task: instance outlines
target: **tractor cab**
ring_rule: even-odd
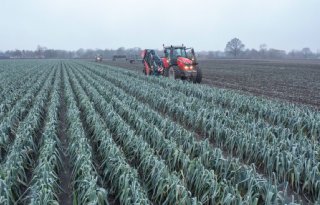
[[[162,60],[167,76],[177,79],[178,78],[184,79],[192,81],[196,83],[200,83],[202,79],[202,74],[197,62],[195,53],[193,48],[187,48],[183,45],[181,46],[170,46],[164,47],[164,58],[162,58]]]
[[[177,63],[178,57],[183,58],[187,58],[187,54],[185,49],[182,47],[169,48],[171,47],[167,48],[165,48],[164,53],[165,53],[165,57],[170,60],[170,64],[172,65],[176,65]]]

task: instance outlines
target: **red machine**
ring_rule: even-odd
[[[142,55],[144,67],[143,71],[145,74],[146,75],[163,75],[164,73],[164,69],[161,58],[157,55],[155,51],[150,49],[145,49],[142,53]]]
[[[195,53],[193,48],[187,48],[183,45],[181,46],[172,46],[164,47],[164,57],[160,60],[153,50],[147,49],[143,51],[143,55],[144,73],[147,75],[153,74],[158,75],[162,75],[170,78],[177,79],[187,80],[196,83],[201,83],[202,77],[201,69],[199,68]]]
[[[201,83],[202,79],[202,76],[201,69],[199,68],[195,53],[193,48],[186,48],[184,45],[180,46],[174,46],[170,46],[164,47],[164,52],[165,56],[162,60],[165,70],[164,75],[170,77],[170,78],[186,80],[191,81],[195,83]]]

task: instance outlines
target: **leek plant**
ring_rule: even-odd
[[[98,176],[96,172],[92,163],[92,150],[87,139],[86,139],[83,127],[80,118],[80,112],[76,104],[75,95],[72,91],[71,86],[69,80],[69,76],[65,73],[68,68],[64,63],[63,71],[64,75],[65,90],[66,96],[67,106],[67,110],[69,145],[68,150],[71,157],[73,168],[73,185],[73,204],[108,204],[107,197],[107,191],[103,188],[97,185]]]
[[[24,118],[30,110],[31,106],[36,102],[36,96],[44,86],[45,82],[47,82],[48,75],[52,76],[53,72],[51,71],[54,69],[46,69],[41,75],[41,76],[32,86],[22,98],[16,102],[14,107],[5,115],[7,108],[11,106],[11,105],[6,108],[4,104],[3,111],[0,115],[4,117],[0,125],[0,162],[4,161],[5,155],[10,149],[10,134],[15,133],[16,129],[19,125],[19,124]],[[14,100],[9,103],[12,104]]]
[[[28,113],[26,117],[19,127],[15,135],[15,139],[13,144],[3,164],[1,164],[1,171],[0,178],[1,183],[0,192],[1,190],[0,196],[9,204],[14,203],[21,197],[22,193],[22,186],[27,186],[28,180],[26,175],[26,171],[32,167],[33,161],[32,155],[37,153],[38,148],[36,142],[40,139],[36,139],[37,133],[40,129],[42,117],[45,116],[45,109],[48,102],[50,94],[52,90],[52,84],[56,75],[56,70],[58,69],[53,69],[48,77],[48,78],[40,92],[35,99],[35,103],[34,104]]]
[[[87,93],[93,93],[93,92],[88,85],[94,85],[105,99],[112,104],[114,109],[135,129],[137,134],[141,134],[147,142],[159,150],[159,154],[169,161],[168,166],[178,171],[184,167],[186,172],[187,163],[191,165],[192,161],[181,150],[175,142],[177,136],[181,136],[181,143],[179,146],[184,147],[188,146],[189,151],[187,151],[188,155],[192,151],[196,151],[201,153],[193,154],[191,155],[192,157],[201,156],[201,160],[208,166],[205,167],[218,169],[229,161],[221,159],[221,150],[220,150],[220,155],[217,155],[209,148],[208,143],[197,144],[197,147],[188,145],[188,142],[195,139],[193,135],[192,137],[187,131],[177,127],[172,127],[167,121],[143,104],[139,107],[135,99],[116,90],[116,88],[109,92],[107,91],[113,87],[107,82],[96,79],[88,82],[83,82],[83,86],[87,88]],[[264,187],[269,186],[269,193],[272,189],[274,196],[274,201],[279,201],[280,197],[277,196],[276,188],[270,189],[271,186],[262,179],[256,174],[251,174],[254,170],[243,167],[239,169],[240,164],[229,166],[234,168],[234,170],[222,170],[222,174],[227,174],[228,172],[233,175],[234,180],[232,186],[238,187],[247,200],[254,201],[259,194],[250,190],[255,189],[260,189],[261,199],[265,198],[266,193],[263,193]],[[212,157],[216,156],[219,158],[208,160],[208,152],[212,153]],[[220,162],[219,165],[212,166],[212,161],[216,161]],[[147,122],[139,116],[147,115]],[[169,135],[172,136],[169,141],[164,138]],[[249,191],[245,194],[243,187],[244,187]],[[102,84],[109,84],[104,87],[98,86]],[[131,106],[133,107],[131,111],[126,107]],[[151,125],[157,121],[159,122],[155,126]],[[79,76],[78,77],[80,82],[84,80]],[[199,164],[199,169],[203,166],[200,162]],[[92,77],[94,74],[90,74],[87,78]],[[187,139],[184,135],[188,136],[187,134],[189,134],[189,139]],[[164,133],[161,133],[159,129],[162,129]],[[77,73],[82,73],[79,69]],[[245,178],[244,171],[247,175]],[[121,98],[121,100],[117,100],[117,98]],[[195,177],[189,177],[192,179]],[[210,181],[209,179],[205,181]]]
[[[56,79],[54,85],[52,94],[50,104],[48,108],[48,113],[44,130],[41,140],[41,145],[40,152],[36,167],[34,170],[31,185],[28,189],[29,189],[29,193],[26,199],[31,203],[28,203],[32,205],[53,204],[58,204],[57,194],[58,192],[58,178],[57,174],[61,165],[61,161],[59,155],[58,147],[59,141],[57,134],[58,124],[58,111],[60,104],[59,87],[61,83],[61,67],[60,70],[55,78]]]
[[[30,70],[30,73],[24,76],[23,75],[19,81],[20,82],[15,83],[14,86],[8,88],[7,91],[6,95],[2,102],[0,102],[0,123],[3,119],[10,111],[19,99],[23,98],[26,94],[28,90],[33,88],[37,81],[42,82],[44,77],[41,78],[42,75],[47,77],[48,73],[44,75],[45,71],[48,71],[49,69],[38,70],[42,68],[36,66],[35,70]],[[14,93],[9,91],[14,90]]]
[[[112,190],[116,193],[119,198],[121,204],[151,204],[144,189],[140,184],[138,176],[137,170],[131,167],[126,161],[124,154],[121,150],[116,144],[113,140],[104,123],[100,116],[95,112],[94,108],[89,99],[86,95],[83,90],[75,80],[73,73],[70,74],[72,80],[71,84],[74,92],[79,99],[79,106],[84,113],[85,119],[88,124],[91,128],[94,137],[93,141],[98,145],[98,152],[101,157],[102,161],[101,167],[103,168],[104,180],[111,185]]]
[[[291,129],[296,133],[303,131],[309,138],[316,138],[320,136],[320,115],[312,110],[305,106],[297,106],[293,104],[278,102],[274,100],[268,100],[263,98],[250,95],[242,95],[234,91],[230,91],[222,89],[218,89],[202,85],[198,86],[184,83],[181,81],[175,81],[158,78],[146,78],[134,72],[119,68],[113,68],[118,72],[146,81],[151,84],[159,85],[167,89],[183,93],[187,96],[193,96],[200,100],[219,105],[243,114],[248,114],[253,116],[257,119],[262,119],[273,125],[280,126]]]
[[[101,105],[100,109],[102,117],[103,117],[108,128],[113,135],[114,140],[122,146],[126,155],[129,160],[137,160],[140,162],[138,169],[145,178],[147,186],[151,191],[151,200],[158,204],[193,204],[198,203],[196,199],[191,197],[190,192],[185,187],[177,175],[170,172],[164,162],[157,157],[154,150],[145,142],[141,138],[137,138],[134,133],[126,123],[121,118],[118,114],[112,111],[112,107],[104,101],[101,101]]]
[[[100,75],[117,86],[124,89],[129,93],[136,96],[140,100],[150,105],[153,109],[166,114],[180,123],[195,130],[199,130],[205,135],[215,140],[216,142],[229,150],[231,154],[239,156],[243,160],[249,162],[258,162],[258,166],[262,165],[266,174],[271,176],[274,171],[277,180],[282,181],[288,181],[293,188],[299,193],[307,192],[314,201],[319,197],[317,177],[313,177],[317,172],[319,163],[316,156],[318,152],[317,146],[309,141],[308,138],[297,136],[291,139],[287,135],[288,132],[295,133],[287,128],[276,127],[269,131],[270,127],[262,127],[258,123],[252,122],[250,117],[243,116],[241,119],[239,116],[209,104],[191,96],[187,97],[183,94],[175,92],[168,92],[168,89],[163,89],[144,81],[135,79],[129,75],[126,75],[112,69],[106,70],[97,69],[92,66],[87,68]],[[280,157],[285,162],[287,158],[291,158],[299,163],[274,163]],[[294,144],[301,144],[304,146],[298,147]],[[302,170],[296,171],[298,167],[302,167]],[[305,162],[308,162],[308,166],[305,166]],[[257,143],[249,143],[255,141]],[[302,180],[302,185],[299,181]],[[281,148],[279,150],[279,143]]]

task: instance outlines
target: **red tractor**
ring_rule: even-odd
[[[164,52],[165,56],[162,60],[165,70],[164,75],[170,77],[168,78],[181,79],[191,81],[195,83],[200,83],[202,79],[202,74],[197,62],[195,53],[193,48],[187,48],[183,45],[181,46],[172,46],[164,47]]]
[[[158,75],[162,75],[174,79],[178,79],[187,80],[196,83],[200,83],[202,79],[202,74],[197,62],[195,53],[193,48],[187,48],[183,45],[181,46],[170,46],[164,47],[164,57],[159,60],[160,58],[155,54],[154,50],[150,50],[148,49],[144,50],[142,57],[143,57],[144,69],[144,73],[147,75],[153,74]]]

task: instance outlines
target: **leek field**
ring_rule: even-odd
[[[313,108],[239,93],[234,91],[159,77],[146,77],[136,72],[109,65],[77,60],[1,60],[0,65],[0,204],[39,204],[82,204],[86,205],[127,204],[179,204],[183,205],[214,204],[228,205],[283,204],[320,204],[320,112]]]

